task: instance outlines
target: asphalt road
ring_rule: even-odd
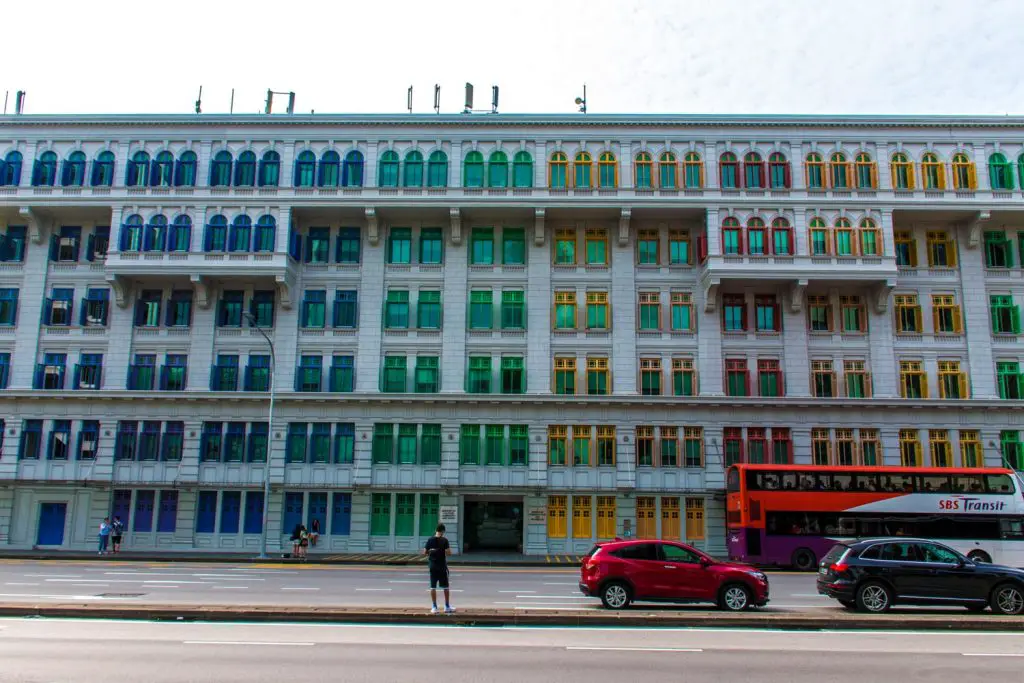
[[[91,602],[116,601],[191,605],[360,606],[429,607],[427,567],[324,565],[149,563],[106,561],[32,561],[0,560],[0,602]],[[578,572],[577,568],[507,568],[451,567],[452,603],[457,607],[510,608],[599,609],[599,600],[582,596],[577,589]],[[837,608],[834,603],[816,594],[814,574],[771,573],[771,610],[803,610],[815,608]]]
[[[651,680],[684,680],[693,683],[755,680],[765,683],[972,680],[1019,680],[1024,648],[1020,634],[936,632],[816,632],[796,633],[750,630],[648,629],[473,628],[442,626],[357,626],[277,624],[187,624],[140,622],[0,619],[0,679],[17,681],[70,680],[81,682],[243,681],[247,683],[282,680],[363,682],[441,680],[450,683],[495,683],[556,680],[567,683],[636,680],[638,673]]]

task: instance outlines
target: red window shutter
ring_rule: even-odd
[[[742,328],[744,331],[748,331],[748,321],[747,304],[744,302],[741,307],[742,315]]]
[[[784,177],[784,185],[787,189],[791,188],[791,164],[787,161],[784,165],[784,169],[783,173]]]
[[[743,373],[744,379],[745,392],[746,397],[751,395],[750,382],[750,373],[748,369],[744,367]]]
[[[783,373],[781,369],[776,370],[775,372],[777,383],[779,390],[779,396],[785,396],[786,394]]]
[[[742,229],[737,229],[738,239],[737,239],[739,255],[743,255],[745,253],[743,232]]]
[[[781,307],[777,300],[772,306],[774,315],[773,316],[773,330],[777,332],[781,332]]]
[[[697,241],[698,257],[698,262],[705,262],[707,255],[707,238],[706,234],[699,236]]]
[[[794,238],[793,229],[786,229],[787,238],[789,247],[789,254],[793,255],[795,251]]]

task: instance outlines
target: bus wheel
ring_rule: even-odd
[[[813,552],[806,548],[802,548],[795,551],[791,559],[792,566],[797,569],[806,571],[815,569],[817,565],[817,558]]]
[[[992,563],[991,557],[984,551],[980,550],[974,550],[968,553],[967,557],[977,562],[986,563]]]

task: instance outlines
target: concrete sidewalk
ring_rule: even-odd
[[[777,612],[754,610],[742,613],[710,612],[702,610],[653,610],[649,608],[636,608],[620,611],[594,610],[468,609],[451,616],[433,615],[421,608],[201,606],[146,604],[87,604],[70,602],[48,604],[0,603],[0,617],[92,618],[161,621],[414,624],[477,626],[645,627],[742,628],[812,630],[830,629],[835,630],[1024,631],[1024,618],[953,613],[947,614],[924,614],[907,611],[878,615],[867,615],[830,609],[807,612]]]
[[[293,558],[289,554],[275,553],[262,560],[255,553],[210,553],[190,551],[166,551],[162,552],[127,550],[117,554],[99,555],[91,552],[73,551],[48,551],[36,550],[14,551],[0,550],[0,560],[49,560],[149,562],[247,563],[266,563],[327,564],[394,565],[399,566],[425,563],[425,557],[418,554],[400,553],[315,553],[304,560]],[[505,567],[578,567],[580,557],[567,555],[529,556],[511,553],[475,553],[452,555],[447,562],[451,565]]]

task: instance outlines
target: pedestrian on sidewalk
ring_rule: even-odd
[[[300,550],[300,543],[302,527],[302,523],[296,523],[296,524],[292,531],[290,539],[293,545],[292,556],[294,558],[298,558]]]
[[[112,553],[116,554],[120,552],[120,551],[124,529],[124,525],[119,516],[115,516],[112,524],[111,525],[111,539]]]
[[[305,560],[307,556],[309,541],[309,533],[305,525],[301,525],[299,535],[299,557]]]
[[[444,524],[437,524],[435,535],[427,540],[422,554],[427,556],[430,582],[430,592],[432,605],[431,614],[438,614],[439,610],[437,606],[437,589],[439,585],[443,590],[445,603],[444,612],[452,615],[456,610],[450,605],[450,591],[449,572],[447,564],[447,559],[452,553],[449,541],[444,537],[446,529]]]
[[[321,530],[320,522],[318,518],[314,518],[311,523],[310,534],[310,544],[312,547],[316,547]]]
[[[108,543],[112,529],[109,518],[104,518],[99,528],[98,541],[98,555],[104,555],[107,551]]]

